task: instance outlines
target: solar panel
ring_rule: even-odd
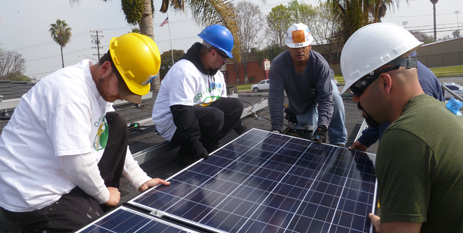
[[[123,206],[119,206],[113,211],[78,231],[78,233],[97,233],[112,232],[110,233],[118,232],[122,233],[131,232],[137,232],[178,233],[197,232],[186,228],[176,225],[155,217],[127,208]]]
[[[374,154],[360,152],[326,144],[320,144],[307,140],[260,130],[252,129],[213,153],[209,159],[199,161],[168,179],[171,183],[170,186],[158,186],[143,193],[131,200],[130,204],[146,210],[157,216],[173,219],[217,232],[372,232],[372,227],[367,215],[373,212],[376,199],[376,179],[374,173]]]

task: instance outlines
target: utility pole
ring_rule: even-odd
[[[97,48],[97,54],[93,54],[95,55],[98,55],[98,61],[100,58],[100,48],[103,48],[103,46],[100,46],[101,38],[105,37],[104,36],[99,34],[99,33],[103,33],[103,31],[96,30],[92,31],[89,32],[93,33],[96,33],[96,35],[89,35],[93,38],[92,39],[91,43],[97,45],[92,47],[93,48]]]
[[[460,11],[455,11],[454,13],[456,14],[457,18],[457,29],[459,32],[459,26],[458,13],[459,15]]]

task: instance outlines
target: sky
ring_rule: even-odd
[[[91,40],[92,31],[102,31],[100,55],[107,52],[110,39],[129,32],[135,27],[128,24],[122,11],[120,0],[82,0],[77,4],[71,5],[69,0],[0,0],[0,49],[19,52],[26,61],[26,70],[25,74],[31,78],[40,79],[62,67],[61,62],[60,47],[52,39],[49,32],[50,24],[55,23],[57,19],[64,20],[72,29],[72,36],[70,42],[63,48],[65,66],[73,65],[84,59],[97,60],[97,50]],[[193,43],[201,41],[197,35],[203,28],[197,25],[189,12],[176,12],[170,9],[167,14],[159,12],[162,0],[154,0],[155,11],[153,21],[155,41],[161,53],[168,51],[172,48],[186,51]],[[418,30],[433,36],[433,4],[428,0],[401,0],[398,7],[388,10],[382,21],[398,24],[410,30]],[[452,38],[452,32],[457,29],[457,19],[459,28],[463,29],[463,0],[440,0],[436,5],[438,39],[448,34]],[[274,7],[280,4],[286,5],[291,0],[268,0],[264,3],[259,0],[252,0],[252,2],[259,5],[262,13],[266,14]],[[319,5],[319,0],[299,0],[299,2],[315,5]],[[161,27],[159,25],[169,16],[169,23]],[[459,10],[459,14],[454,13]]]

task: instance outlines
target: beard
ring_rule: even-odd
[[[364,117],[366,122],[367,122],[368,126],[373,127],[379,127],[380,125],[377,121],[372,118],[362,107],[360,103],[356,104],[358,105],[358,110],[359,108],[362,112],[362,116]]]

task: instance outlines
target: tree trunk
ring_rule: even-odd
[[[249,83],[248,77],[247,74],[247,61],[246,61],[241,64],[243,64],[244,72],[245,80],[245,84]]]
[[[237,79],[237,84],[240,84],[239,69],[239,64],[241,63],[235,63],[236,74],[237,78],[236,81]]]
[[[62,68],[64,68],[64,63],[63,50],[63,46],[60,46],[61,52],[62,64]]]
[[[153,0],[145,0],[144,3],[144,11],[141,19],[139,23],[140,29],[140,34],[146,35],[152,39],[153,39],[154,42],[153,20],[152,10],[151,5],[151,1]],[[152,83],[153,87],[151,88],[158,91],[160,87],[160,79],[158,74],[158,78],[155,78]]]

